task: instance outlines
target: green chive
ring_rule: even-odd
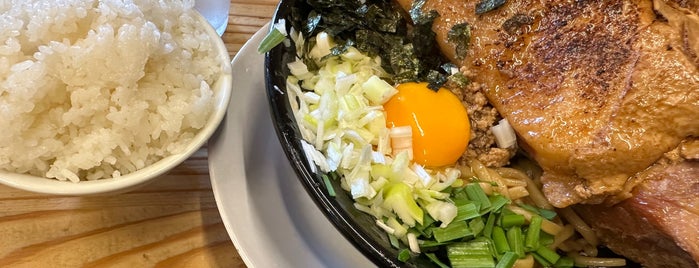
[[[540,215],[548,220],[553,220],[557,215],[558,214],[554,211],[545,209],[539,209],[539,215]]]
[[[471,230],[474,236],[479,236],[479,234],[483,231],[485,227],[485,223],[484,223],[482,218],[481,217],[477,217],[468,222],[469,227]]]
[[[333,186],[332,185],[329,178],[326,174],[323,174],[322,177],[326,187],[329,196],[334,197],[336,196],[336,193]]]
[[[471,183],[466,185],[465,189],[466,193],[467,194],[469,199],[480,204],[480,207],[483,211],[483,209],[487,209],[491,207],[491,204],[489,199],[478,183]]]
[[[540,238],[540,234],[542,221],[542,217],[537,215],[533,215],[530,221],[530,223],[526,233],[524,244],[526,250],[531,251],[539,247]]]
[[[469,201],[466,203],[461,204],[455,203],[457,206],[457,216],[452,220],[455,221],[462,221],[475,218],[481,216],[479,208],[477,204],[473,202]]]
[[[537,263],[538,262],[541,266],[546,267],[552,267],[552,264],[546,260],[546,259],[539,255],[535,253],[533,254],[531,254]]]
[[[494,259],[490,256],[468,256],[448,255],[452,268],[495,268],[495,263]]]
[[[504,229],[498,226],[495,226],[492,231],[492,239],[493,239],[496,251],[499,254],[503,254],[508,251],[511,251]]]
[[[389,241],[392,247],[396,248],[400,248],[400,245],[399,241],[395,235],[389,234],[388,233]]]
[[[541,246],[543,247],[540,247],[536,250],[535,255],[538,255],[543,258],[551,264],[555,263],[559,260],[561,256],[556,253],[556,252],[552,250],[547,247]]]
[[[486,222],[483,232],[483,236],[491,238],[492,236],[492,231],[495,224],[496,216],[496,214],[494,213],[489,213]]]
[[[427,256],[429,260],[441,268],[449,268],[449,266],[445,264],[433,253],[425,253],[425,256]]]
[[[501,195],[494,195],[489,198],[491,203],[491,208],[488,210],[491,212],[499,212],[501,208],[510,203],[511,201],[507,198]]]
[[[554,267],[563,268],[570,268],[574,267],[574,259],[570,257],[564,256],[565,257],[561,257],[554,265]]]
[[[282,34],[283,33],[278,30],[279,29],[273,28],[272,29],[265,37],[259,45],[258,48],[258,53],[264,53],[269,52],[273,48],[283,42],[286,37],[286,36]]]
[[[426,230],[430,229],[430,228],[435,221],[428,213],[424,213],[423,219],[423,223],[421,224],[418,223],[415,227],[416,230],[420,232],[424,235],[429,237],[430,235],[431,237],[431,233],[428,234]]]
[[[406,248],[400,251],[397,257],[399,261],[404,262],[408,261],[410,258],[410,250]]]
[[[432,240],[423,240],[420,245],[421,248],[429,248],[441,246],[446,245],[452,242],[447,241],[445,242],[439,242]]]
[[[468,196],[465,191],[465,187],[460,187],[458,188],[453,188],[451,196],[452,196],[455,203],[459,201],[457,200],[468,200]]]
[[[518,257],[516,253],[509,251],[504,254],[495,267],[498,268],[509,268],[513,267]]]
[[[461,242],[453,243],[447,246],[447,252],[452,254],[473,256],[482,255],[489,256],[493,257],[489,245],[489,241],[482,239],[475,239],[465,242]]]
[[[522,226],[526,222],[526,218],[522,215],[516,214],[511,214],[509,215],[502,215],[501,218],[501,223],[500,223],[503,228],[508,228],[514,226]]]
[[[435,228],[433,231],[433,236],[437,242],[443,242],[465,237],[474,235],[473,234],[467,223],[464,221],[454,222],[450,223],[447,227],[443,228]]]
[[[549,220],[553,220],[557,215],[558,214],[554,211],[536,207],[530,205],[524,204],[520,204],[519,206],[527,210],[535,213]]]
[[[495,261],[493,259],[489,241],[482,239],[476,239],[466,242],[453,243],[453,244],[447,246],[447,255],[451,263],[452,267],[495,267]]]
[[[508,243],[512,251],[516,253],[520,259],[521,258],[524,257],[524,247],[523,242],[522,231],[520,227],[515,226],[508,229],[506,233]]]
[[[545,232],[540,232],[540,236],[539,241],[540,246],[547,246],[551,245],[554,241],[554,235],[549,234]]]

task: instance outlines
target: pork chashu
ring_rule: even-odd
[[[484,84],[490,101],[515,129],[524,148],[543,168],[544,192],[551,203],[559,207],[580,203],[594,204],[606,201],[615,202],[625,198],[638,181],[632,179],[633,175],[651,166],[665,153],[675,148],[685,138],[699,135],[699,77],[697,51],[699,23],[695,14],[699,9],[696,0],[674,3],[643,1],[582,0],[572,1],[508,1],[498,9],[479,15],[474,12],[477,1],[451,0],[426,0],[423,10],[436,10],[440,15],[433,26],[442,50],[454,61],[476,73],[475,82]],[[468,23],[471,29],[470,48],[465,56],[455,55],[454,43],[448,41],[448,33],[455,24]],[[408,10],[412,0],[399,0],[400,4]],[[662,14],[671,14],[666,18]]]
[[[611,207],[600,205],[577,205],[573,208],[592,226],[605,245],[614,251],[640,263],[647,267],[665,267],[669,268],[688,267],[697,267],[699,262],[699,161],[695,161],[699,154],[699,141],[695,140],[693,146],[693,159],[665,160],[638,174],[647,179],[634,188],[633,196]]]

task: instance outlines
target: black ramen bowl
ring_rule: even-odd
[[[413,258],[406,262],[402,262],[397,259],[399,249],[392,247],[385,232],[376,225],[373,217],[358,210],[353,205],[354,201],[348,193],[341,189],[339,180],[330,180],[334,189],[337,189],[335,197],[330,195],[320,172],[313,172],[308,160],[303,152],[301,142],[301,136],[286,93],[286,79],[289,74],[287,63],[295,60],[296,53],[295,46],[289,46],[279,45],[265,55],[265,74],[266,90],[273,122],[279,139],[285,153],[304,188],[327,218],[356,248],[377,265],[383,267],[416,267],[433,266],[427,259]],[[291,16],[307,15],[311,8],[300,0],[281,0],[273,19],[273,23],[283,19],[290,22]]]

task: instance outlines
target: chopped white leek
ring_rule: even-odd
[[[327,55],[331,54],[331,50],[335,45],[330,36],[325,32],[321,32],[316,35],[316,45],[310,50],[309,54],[312,58],[319,59]]]
[[[386,232],[390,234],[391,234],[395,233],[395,229],[394,229],[387,225],[383,222],[382,221],[377,219],[376,222],[377,226],[378,226],[384,230]]]
[[[418,243],[417,236],[413,233],[408,233],[407,235],[408,243],[410,250],[415,253],[420,253],[420,248]]]
[[[402,152],[406,152],[408,156],[408,159],[412,160],[413,156],[412,143],[412,128],[409,126],[401,126],[397,127],[389,128],[389,136],[390,138],[392,151],[395,156]]]
[[[514,130],[506,119],[501,119],[499,123],[491,128],[491,130],[496,139],[496,143],[499,148],[510,148],[516,144],[516,135]]]
[[[378,76],[374,75],[362,84],[362,88],[364,89],[364,94],[369,101],[376,105],[381,105],[388,101],[391,97],[397,93],[397,89],[396,89],[385,81],[381,79]]]
[[[291,74],[300,79],[306,78],[307,77],[313,74],[310,74],[306,65],[301,59],[288,63],[287,65],[289,68]]]
[[[411,167],[412,171],[417,175],[420,180],[421,184],[424,188],[428,188],[432,185],[434,181],[433,176],[432,176],[426,171],[424,167],[416,163],[413,163]]]
[[[441,222],[440,227],[445,227],[456,217],[457,213],[457,207],[452,203],[441,201],[434,201],[429,203],[425,208],[428,213],[432,218]]]

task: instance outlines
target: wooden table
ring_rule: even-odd
[[[205,146],[184,163],[152,183],[131,192],[118,195],[86,197],[68,197],[37,194],[0,186],[0,267],[233,267],[246,267],[228,236],[218,212],[211,186],[208,170],[207,151]],[[277,4],[277,0],[231,0],[229,23],[223,39],[231,55],[235,55],[244,43],[259,29],[269,21]]]

